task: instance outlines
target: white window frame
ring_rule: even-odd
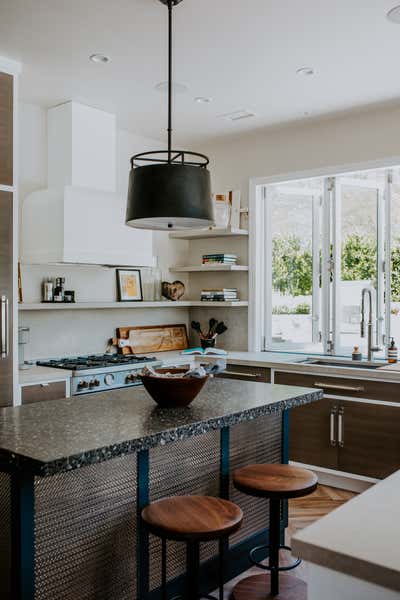
[[[267,247],[266,238],[271,239],[270,235],[266,236],[269,224],[267,204],[264,199],[265,191],[265,186],[276,184],[287,185],[291,181],[321,177],[325,178],[338,176],[359,171],[379,169],[391,169],[400,165],[400,156],[360,163],[352,163],[323,168],[300,171],[267,177],[254,177],[249,180],[249,298],[248,325],[248,351],[257,352],[265,350],[265,342],[271,335],[271,319],[265,319],[266,314],[270,315],[272,311],[271,300],[271,295],[266,293],[267,282],[271,277],[272,262],[265,260],[266,255],[271,255],[271,247]],[[380,205],[386,207],[385,230],[390,232],[390,214],[391,186],[389,181],[382,192]],[[379,270],[385,278],[384,286],[386,297],[390,297],[390,260],[378,262]],[[330,251],[331,227],[328,231],[324,230],[322,256],[323,265],[330,259]],[[330,320],[330,306],[326,302],[321,308],[321,315],[324,323]],[[322,332],[323,352],[329,351],[329,338],[326,334],[327,328],[323,327]],[[390,256],[390,235],[385,235],[385,246],[386,256]],[[329,285],[326,268],[322,268],[322,285]],[[389,340],[390,330],[390,319],[386,319],[385,340]],[[330,202],[326,194],[329,190],[325,190],[322,202]],[[332,333],[334,341],[338,331]],[[378,244],[378,254],[383,246]],[[336,308],[339,300],[336,296]]]

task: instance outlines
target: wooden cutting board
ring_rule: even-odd
[[[182,350],[188,348],[188,338],[185,324],[179,324],[175,325],[143,326],[117,328],[117,334],[119,351],[124,354],[128,354],[132,353],[137,354],[152,352],[163,352],[175,350]]]

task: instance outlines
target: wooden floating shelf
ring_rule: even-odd
[[[213,264],[211,265],[205,265],[183,266],[175,266],[170,268],[170,271],[175,272],[206,272],[225,271],[229,272],[236,271],[249,271],[249,266],[237,265]]]
[[[239,307],[248,306],[248,301],[226,302],[207,302],[189,300],[185,301],[181,301],[133,302],[96,302],[58,303],[23,303],[18,305],[19,311],[35,311],[40,310],[44,311],[59,310],[80,310],[119,309],[125,309],[164,308],[184,308],[208,306],[219,307]]]
[[[189,230],[173,232],[169,234],[169,237],[173,239],[182,239],[187,240],[208,238],[212,238],[234,236],[248,236],[248,231],[243,229],[225,229],[216,228],[210,229]]]

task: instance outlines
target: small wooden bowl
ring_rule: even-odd
[[[208,378],[208,375],[202,378],[186,378],[182,377],[166,378],[160,378],[149,375],[144,375],[141,377],[144,387],[158,405],[163,408],[169,408],[186,407],[192,402],[201,390]],[[187,369],[181,368],[161,368],[154,370],[158,373],[164,373],[183,374],[187,372]]]

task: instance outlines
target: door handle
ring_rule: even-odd
[[[342,407],[341,406],[338,412],[338,444],[340,448],[344,448],[344,408]]]
[[[363,387],[365,386],[351,386],[335,384],[331,384],[318,381],[316,381],[313,385],[320,388],[327,389],[358,392],[363,392],[365,388]]]
[[[330,444],[332,447],[336,447],[337,442],[335,432],[336,417],[338,409],[338,407],[334,405],[331,409],[330,416]]]
[[[9,354],[9,338],[8,331],[9,307],[9,303],[8,298],[4,295],[2,295],[0,301],[0,325],[1,329],[0,354],[0,358],[3,359],[7,358]]]

